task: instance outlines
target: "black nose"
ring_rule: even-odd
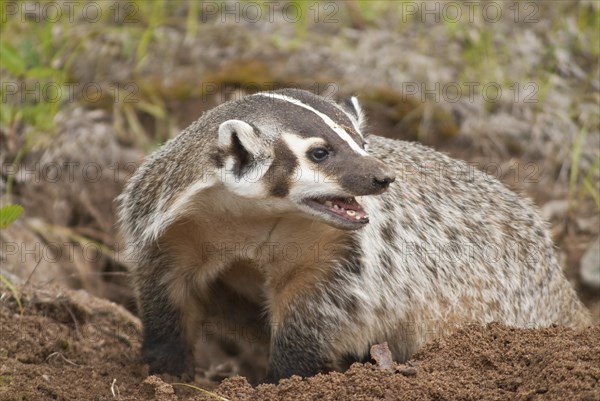
[[[387,176],[377,176],[373,178],[373,183],[374,181],[375,186],[382,188],[382,189],[386,189],[389,185],[390,184],[395,181],[395,176],[389,176],[385,175]]]

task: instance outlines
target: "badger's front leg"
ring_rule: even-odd
[[[182,302],[174,302],[172,295],[176,288],[175,283],[168,284],[159,279],[163,276],[145,274],[145,276],[137,279],[139,298],[140,315],[143,327],[142,359],[149,364],[149,374],[168,374],[180,377],[185,380],[190,380],[194,378],[193,343],[190,338],[190,311],[181,307]],[[180,297],[185,296],[182,287]]]
[[[276,327],[273,332],[273,336],[271,340],[271,356],[266,381],[270,383],[277,383],[280,379],[298,375],[304,377],[309,377],[321,372],[325,372],[330,369],[331,363],[327,356],[327,341],[320,328],[321,323],[310,321],[295,314],[290,316],[280,323],[275,323]]]
[[[341,326],[336,316],[336,306],[329,304],[321,292],[314,289],[296,294],[292,303],[276,298],[272,304],[271,315],[272,322],[271,353],[266,382],[276,383],[281,379],[296,375],[304,377],[312,376],[318,373],[330,371],[337,366],[336,352]]]

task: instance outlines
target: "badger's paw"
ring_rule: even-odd
[[[194,362],[192,352],[186,349],[180,344],[163,344],[142,350],[142,360],[149,365],[149,375],[157,375],[166,380],[171,381],[172,378],[175,377],[184,381],[193,381],[195,373]]]

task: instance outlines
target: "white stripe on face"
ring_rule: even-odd
[[[361,155],[367,155],[367,152],[354,141],[347,132],[343,129],[328,116],[325,114],[304,103],[297,99],[288,96],[266,92],[261,92],[254,95],[270,97],[286,101],[311,111],[317,115],[343,140],[356,152]]]

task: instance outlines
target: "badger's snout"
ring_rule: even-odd
[[[382,190],[386,190],[389,186],[389,185],[395,181],[395,174],[393,171],[389,170],[390,171],[385,171],[381,173],[373,175],[373,184],[376,188],[380,188]]]
[[[341,184],[343,188],[354,196],[376,195],[383,193],[396,178],[395,172],[380,161],[371,157],[363,159],[341,177]]]

